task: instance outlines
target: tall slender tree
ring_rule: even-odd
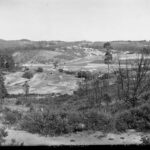
[[[112,48],[110,43],[108,42],[106,42],[106,44],[105,42],[103,46],[106,50],[105,56],[104,63],[108,65],[108,86],[109,84],[109,68],[110,70],[109,65],[110,64],[112,63],[112,55],[110,51],[111,49]]]

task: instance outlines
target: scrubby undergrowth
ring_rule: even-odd
[[[124,111],[117,115],[115,123],[116,124],[115,126],[118,131],[125,131],[127,129],[135,129],[139,131],[150,130],[150,104],[148,103],[146,103],[141,106],[129,109],[129,110]]]
[[[35,112],[31,112],[31,113],[26,115],[21,123],[21,126],[23,130],[26,130],[33,133],[39,133],[43,135],[58,135],[75,132],[77,131],[90,130],[98,130],[105,131],[109,129],[111,125],[111,117],[103,113],[94,111],[92,110],[90,110],[85,113],[69,111],[53,111]]]
[[[115,103],[108,106],[106,105],[102,106],[102,105],[91,104],[84,96],[79,98],[77,95],[70,96],[68,95],[63,95],[58,97],[52,97],[50,96],[46,98],[42,99],[27,99],[22,101],[22,104],[30,107],[30,111],[20,120],[20,125],[22,129],[28,131],[32,133],[38,133],[44,135],[58,136],[59,135],[70,133],[78,131],[89,130],[102,131],[106,132],[115,131],[124,131],[128,129],[146,130],[150,128],[150,120],[149,116],[150,110],[150,105],[148,102],[140,106],[133,108],[123,102],[119,101]]]
[[[5,111],[5,120],[10,123],[19,123],[21,128],[26,131],[33,133],[38,133],[42,135],[58,136],[63,134],[72,133],[77,131],[90,130],[107,132],[118,131],[124,132],[127,129],[135,129],[141,131],[150,129],[150,104],[149,99],[145,100],[141,99],[141,103],[134,107],[128,103],[119,100],[112,103],[106,104],[102,99],[93,103],[83,94],[79,96],[77,91],[72,95],[66,95],[68,94],[57,96],[52,96],[50,95],[44,98],[34,98],[34,96],[30,97],[30,96],[26,97],[22,95],[17,97],[16,105],[21,105],[31,108],[25,115],[21,115],[14,111]],[[104,103],[104,105],[101,104]]]
[[[58,135],[75,132],[77,131],[90,130],[109,132],[112,131],[124,131],[127,129],[135,129],[141,131],[150,129],[150,90],[150,76],[148,66],[150,65],[142,58],[139,62],[138,67],[133,69],[126,68],[126,69],[119,68],[119,70],[114,73],[106,74],[102,76],[98,74],[92,74],[88,72],[79,72],[77,76],[84,79],[79,85],[79,89],[71,95],[50,95],[44,98],[39,98],[29,95],[25,96],[21,95],[17,97],[16,105],[21,105],[31,108],[23,115],[13,111],[4,112],[5,120],[11,124],[18,123],[20,124],[21,129],[28,131],[32,133],[38,133],[44,135]],[[25,73],[26,78],[30,78],[30,74]]]

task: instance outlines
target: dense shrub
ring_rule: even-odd
[[[24,104],[28,103],[28,101],[29,101],[27,97],[23,96],[21,96],[17,98],[15,104],[18,105],[26,105]],[[31,102],[31,101],[30,100],[30,102]]]
[[[15,103],[17,105],[22,105],[22,102],[21,101],[17,99]]]
[[[64,73],[71,75],[75,75],[77,73],[75,71],[67,70],[63,70]]]
[[[63,69],[59,68],[61,69],[58,69],[59,72],[63,72]]]
[[[15,67],[15,65],[12,55],[4,54],[1,53],[0,56],[0,68],[7,71],[12,71]]]
[[[109,94],[105,93],[102,98],[103,98],[103,101],[108,105],[110,102],[111,104],[111,96],[110,98]]]
[[[21,125],[22,129],[28,131],[32,133],[38,133],[44,135],[59,135],[72,132],[91,129],[96,130],[106,130],[110,128],[110,116],[107,115],[100,112],[95,112],[97,111],[90,110],[86,112],[82,113],[75,111],[70,111],[64,110],[59,111],[49,110],[45,110],[42,112],[34,112],[36,111],[31,112],[24,117],[22,123],[21,121]]]
[[[87,71],[79,71],[77,74],[78,79],[79,78],[92,79],[92,77],[93,77],[91,72]]]
[[[7,96],[8,94],[4,84],[4,80],[1,70],[0,72],[0,98],[3,98]]]
[[[136,107],[129,110],[123,112],[119,114],[116,118],[116,129],[119,131],[125,131],[127,129],[136,129],[140,131],[147,130],[149,130],[150,128],[150,106],[149,104],[145,104],[139,107]]]
[[[111,116],[102,112],[95,110],[92,109],[88,111],[85,113],[85,123],[87,127],[87,129],[100,130],[106,131],[110,129],[111,129]]]
[[[108,108],[110,111],[110,113],[114,114],[117,113],[124,111],[130,108],[130,105],[129,104],[124,102],[125,101],[118,101],[116,102],[114,103],[116,104],[109,105]]]
[[[131,125],[133,122],[132,118],[133,119],[129,110],[129,112],[127,111],[125,111],[123,112],[117,115],[119,116],[116,117],[115,124],[115,128],[119,131],[125,131],[125,130],[130,128],[129,125]]]
[[[70,130],[68,122],[66,118],[64,117],[63,117],[63,113],[53,112],[46,111],[42,112],[32,112],[24,117],[23,122],[21,124],[22,129],[26,130],[32,133],[38,133],[44,135],[59,135],[64,133],[68,133]],[[65,116],[65,113],[64,115]]]
[[[20,113],[17,111],[5,110],[4,115],[5,123],[14,124],[18,122],[21,118],[22,117],[21,113]]]
[[[21,76],[24,78],[31,79],[33,77],[33,73],[29,71],[27,71]]]
[[[40,73],[43,72],[43,68],[42,67],[38,67],[36,71],[36,72]]]
[[[4,139],[7,135],[8,137],[8,134],[5,129],[6,128],[0,128],[0,146],[5,143],[5,139]]]
[[[140,99],[143,101],[148,101],[150,98],[150,91],[145,91],[147,92],[143,92],[140,96]]]
[[[75,131],[76,127],[81,123],[86,123],[84,121],[85,119],[83,114],[79,112],[73,111],[70,113],[68,113],[67,120],[68,118],[68,123],[71,128],[69,128],[73,130],[71,131]]]
[[[102,80],[110,78],[109,77],[108,73],[103,74],[100,78]]]
[[[150,145],[150,138],[148,136],[144,136],[140,139],[142,140],[142,145]]]

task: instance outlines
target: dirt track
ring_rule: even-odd
[[[141,144],[141,137],[142,133],[136,132],[132,132],[128,131],[127,133],[120,134],[116,134],[110,133],[105,135],[101,132],[97,131],[98,132],[82,132],[74,134],[70,134],[62,136],[54,137],[48,137],[40,136],[37,134],[32,134],[24,131],[20,131],[9,129],[8,132],[8,137],[6,137],[6,145],[11,142],[11,139],[15,139],[17,143],[24,143],[24,145],[65,145],[116,145],[125,144],[123,145],[130,144]]]

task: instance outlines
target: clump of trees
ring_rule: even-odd
[[[2,71],[0,69],[0,99],[1,99],[7,96],[8,95],[7,91],[5,87],[3,75]]]
[[[123,111],[122,112],[117,114],[116,117],[115,124],[115,128],[119,131],[125,131],[127,129],[135,129],[139,131],[150,130],[150,122],[149,118],[150,108],[150,104],[146,103],[140,106],[136,107]]]
[[[107,49],[108,50],[110,50],[112,47],[110,43],[111,42],[107,42],[105,43],[104,43],[103,47]]]
[[[93,76],[91,72],[89,71],[81,71],[77,72],[77,77],[79,78],[92,79]]]
[[[31,71],[27,71],[21,76],[24,78],[31,79],[33,77],[33,73]]]
[[[5,137],[9,136],[8,135],[8,133],[7,133],[5,128],[0,128],[0,146],[4,144],[5,142]]]
[[[14,69],[15,65],[13,58],[11,55],[8,55],[0,54],[0,67],[1,69],[10,71]]]
[[[144,47],[141,51],[141,53],[145,55],[149,55],[150,53],[150,47]]]
[[[120,60],[119,63],[119,69],[117,75],[117,81],[116,81],[118,92],[117,92],[119,100],[123,100],[126,102],[130,103],[133,107],[137,105],[140,99],[140,96],[144,93],[149,91],[150,89],[150,76],[149,69],[150,61],[144,58],[144,57],[143,53],[140,58],[136,60],[134,67],[134,68],[129,67],[130,65],[126,60],[126,68],[124,69],[121,68]]]
[[[36,71],[36,72],[40,73],[43,72],[43,68],[42,67],[38,67]]]
[[[149,60],[145,58],[144,54],[142,53],[139,58],[134,61],[134,66],[131,67],[130,63],[127,59],[125,64],[126,68],[122,68],[120,60],[118,58],[118,67],[117,71],[114,71],[114,73],[105,74],[100,77],[95,76],[94,78],[89,78],[88,74],[84,72],[79,72],[79,77],[83,77],[87,79],[79,83],[80,91],[78,92],[82,94],[80,95],[86,95],[89,100],[93,103],[95,103],[105,101],[109,105],[108,101],[111,102],[111,101],[110,97],[114,98],[119,101],[123,101],[129,105],[129,107],[133,107],[137,106],[142,103],[141,102],[143,98],[149,99],[150,85],[150,75],[149,68],[150,62]],[[108,49],[111,47],[109,43],[104,44],[104,46]],[[110,86],[110,81],[111,81],[114,80],[114,84]]]

